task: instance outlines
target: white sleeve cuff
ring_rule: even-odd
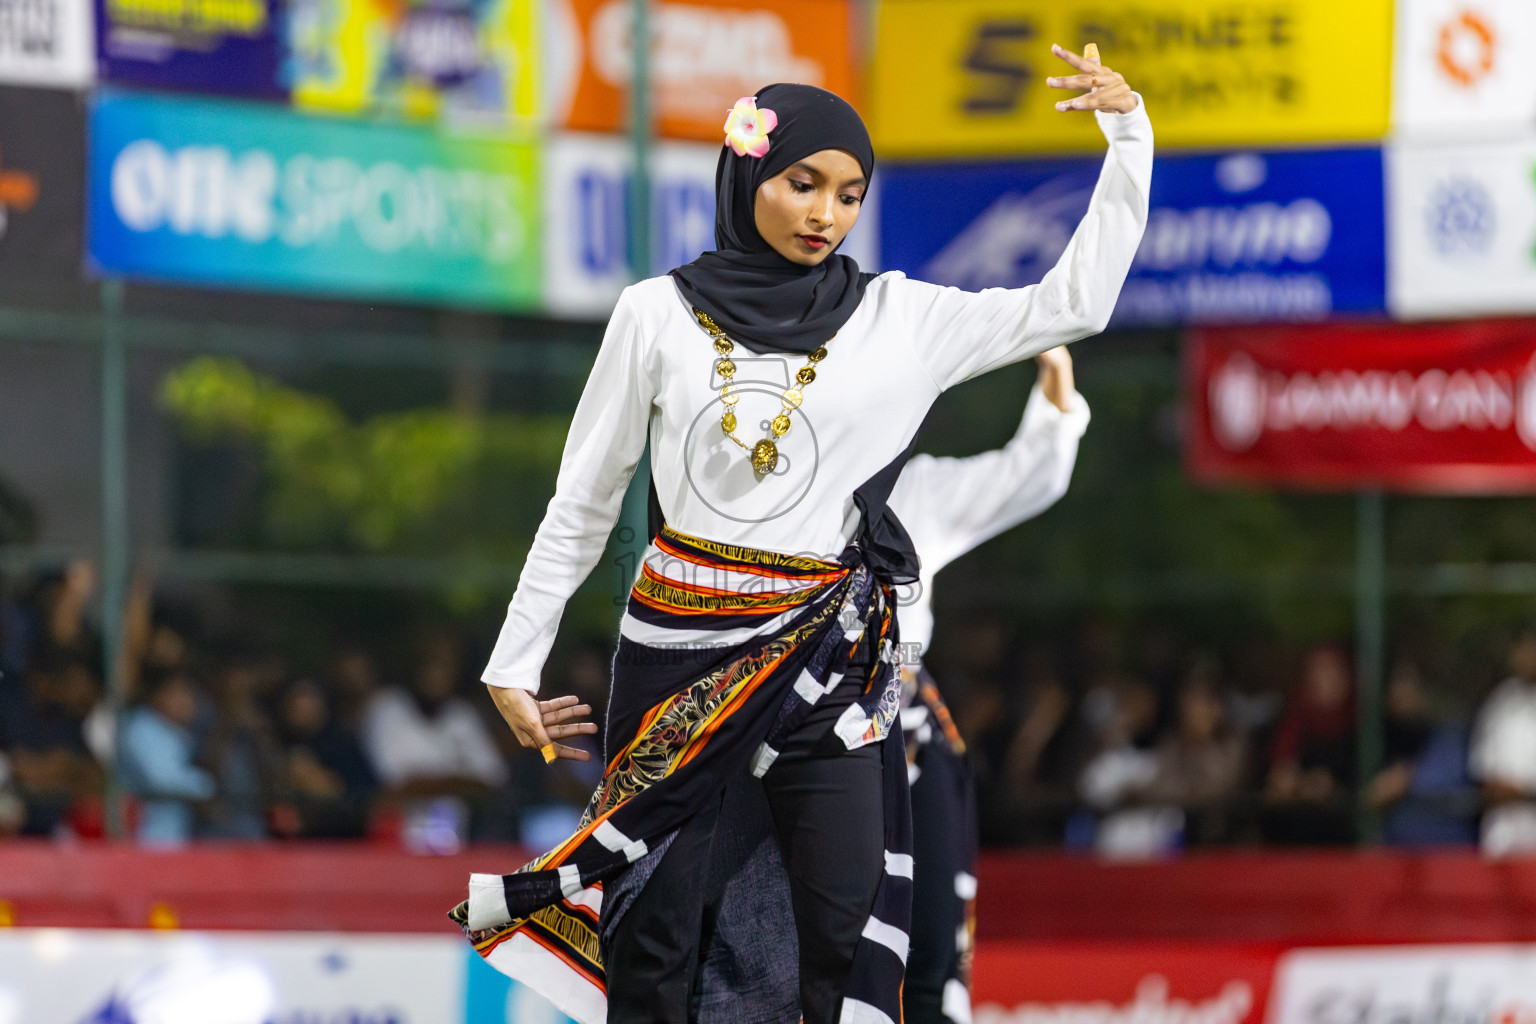
[[[1090,419],[1089,407],[1080,392],[1073,390],[1067,398],[1067,410],[1061,410],[1045,396],[1043,391],[1037,384],[1032,390],[1027,402],[1020,433],[1033,435],[1037,432],[1051,432],[1081,437],[1086,430]]]
[[[1150,125],[1144,101],[1139,93],[1133,93],[1136,99],[1136,107],[1128,113],[1122,113],[1107,111],[1095,111],[1095,116],[1101,130],[1110,141],[1132,137],[1137,130]]]
[[[1085,398],[1075,389],[1068,397],[1068,408],[1062,415],[1062,426],[1063,432],[1068,432],[1079,438],[1085,433],[1091,418],[1090,410]]]
[[[488,668],[481,678],[482,682],[489,686],[507,689],[515,688],[524,690],[532,694],[538,694],[540,682],[537,676],[529,677],[513,673],[498,672]]]

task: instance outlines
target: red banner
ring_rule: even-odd
[[[1083,945],[995,942],[978,944],[974,963],[973,1020],[978,1024],[1080,1024],[1084,1022],[1200,1022],[1204,1024],[1262,1024],[1278,952],[1275,948],[1218,943]]]
[[[1425,493],[1492,494],[1536,491],[1536,320],[1417,325],[1330,325],[1212,329],[1193,332],[1186,369],[1191,415],[1185,453],[1192,476],[1203,484],[1260,483],[1324,489],[1370,487]]]

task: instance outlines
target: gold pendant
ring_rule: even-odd
[[[768,439],[764,439],[757,442],[750,451],[750,458],[754,471],[761,476],[771,473],[776,467],[778,460],[778,451],[774,442]]]
[[[751,465],[759,478],[774,472],[780,459],[776,441],[789,432],[792,426],[791,413],[800,407],[803,401],[803,389],[817,379],[816,365],[828,356],[824,344],[807,354],[807,364],[796,371],[793,383],[782,393],[782,411],[770,420],[769,429],[772,436],[758,441],[749,448],[735,433],[738,422],[736,411],[740,396],[734,378],[738,366],[730,356],[735,344],[706,313],[694,306],[693,312],[699,323],[710,336],[717,355],[714,368],[723,381],[719,397],[725,408],[720,422],[723,435],[747,451]]]

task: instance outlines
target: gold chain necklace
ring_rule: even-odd
[[[786,388],[781,397],[782,411],[771,420],[769,427],[771,437],[766,437],[749,446],[735,435],[737,420],[735,409],[740,396],[734,384],[734,377],[737,367],[730,357],[735,344],[707,313],[694,306],[693,312],[697,320],[710,336],[717,354],[716,369],[724,382],[721,391],[721,399],[726,409],[721,419],[721,427],[724,434],[746,451],[753,468],[760,478],[776,469],[779,457],[777,441],[790,431],[792,425],[790,414],[798,409],[803,399],[803,388],[816,379],[816,365],[827,356],[824,344],[808,354],[808,363],[794,374],[797,385]]]

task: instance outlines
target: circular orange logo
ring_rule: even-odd
[[[1491,25],[1476,13],[1466,10],[1441,27],[1436,57],[1440,69],[1455,82],[1464,87],[1472,87],[1492,71],[1495,56],[1496,36]]]

